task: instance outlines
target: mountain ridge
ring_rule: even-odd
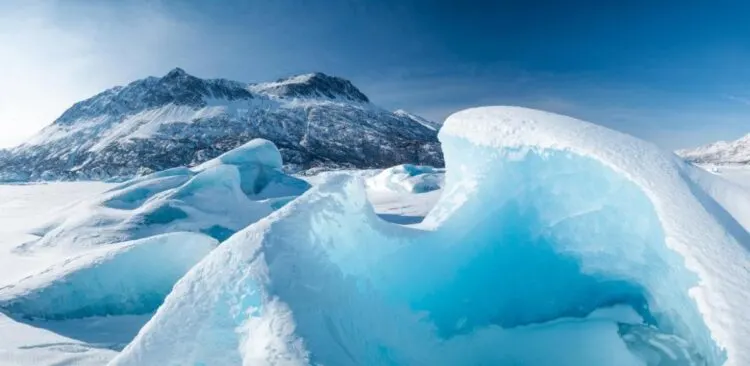
[[[179,67],[160,77],[149,77],[111,88],[74,104],[50,125],[25,142],[0,157],[0,181],[75,180],[122,179],[172,167],[197,165],[254,138],[266,138],[278,146],[290,171],[318,168],[375,168],[410,163],[442,166],[443,162],[435,129],[420,122],[414,115],[390,112],[371,103],[369,98],[348,80],[320,73],[303,74],[264,83],[246,83],[224,79],[202,79],[189,74]]]
[[[682,149],[675,152],[677,155],[690,162],[701,164],[732,165],[745,165],[750,164],[750,133],[738,139],[729,141],[718,141],[690,149]]]

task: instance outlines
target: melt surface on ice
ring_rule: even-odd
[[[567,117],[515,107],[489,107],[463,111],[450,116],[439,133],[448,165],[443,196],[419,228],[405,227],[380,220],[368,202],[362,180],[340,175],[313,189],[276,212],[232,236],[180,280],[157,312],[128,347],[110,363],[114,365],[162,364],[329,365],[558,365],[741,366],[750,364],[750,320],[745,308],[750,301],[746,284],[750,283],[747,232],[691,178],[690,168],[674,156],[631,137]]]

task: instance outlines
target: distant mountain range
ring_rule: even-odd
[[[293,171],[315,168],[375,168],[407,163],[443,166],[443,159],[437,136],[438,124],[404,111],[391,112],[372,104],[367,96],[348,80],[320,73],[305,74],[266,83],[251,84],[221,79],[200,79],[177,67],[162,77],[150,77],[110,89],[74,105],[49,126],[18,147],[0,152],[0,181],[66,180],[127,178],[177,166],[194,166],[215,157],[254,138],[265,138],[275,143],[281,151],[286,169]]]
[[[720,141],[691,149],[678,150],[676,153],[688,161],[700,164],[733,165],[741,165],[750,164],[750,134],[733,141]]]

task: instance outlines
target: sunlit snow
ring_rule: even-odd
[[[15,205],[1,205],[0,222],[14,224],[0,244],[0,296],[0,364],[223,365],[320,365],[743,366],[750,364],[750,316],[745,309],[750,302],[750,197],[744,175],[704,171],[635,138],[588,123],[549,113],[513,107],[486,107],[452,114],[440,130],[447,170],[405,165],[379,171],[341,171],[304,178],[314,186],[280,172],[281,160],[274,145],[259,140],[192,169],[172,169],[118,185],[0,186],[2,198],[29,192]],[[46,203],[42,195],[53,197],[56,190],[72,197]],[[45,214],[45,207],[58,207],[55,214]]]
[[[446,185],[441,198],[420,226],[409,228],[385,222],[375,214],[360,179],[336,176],[263,220],[234,235],[180,281],[158,312],[131,344],[113,361],[113,365],[214,363],[221,364],[427,365],[486,364],[552,365],[746,365],[750,360],[745,344],[750,323],[743,306],[747,299],[748,240],[739,234],[737,223],[724,220],[715,201],[687,177],[691,168],[674,156],[633,138],[567,117],[517,108],[488,108],[463,111],[449,118],[440,133],[447,164]]]

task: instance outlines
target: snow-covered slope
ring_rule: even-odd
[[[129,177],[179,166],[190,166],[199,164],[254,138],[266,138],[278,146],[289,169],[303,169],[320,166],[333,167],[382,168],[402,163],[417,163],[442,166],[442,159],[435,130],[411,115],[389,112],[372,104],[366,96],[347,80],[318,73],[297,76],[269,83],[249,84],[221,79],[199,79],[178,68],[161,78],[151,77],[136,81],[124,87],[115,87],[76,104],[65,112],[52,124],[25,143],[0,156],[0,181],[103,179]]]
[[[441,124],[433,121],[428,120],[420,116],[415,115],[406,111],[400,109],[395,111],[394,110],[394,114],[408,118],[413,120],[427,127],[436,131],[440,128]]]
[[[678,155],[691,162],[702,164],[729,165],[734,164],[746,164],[750,163],[750,134],[733,141],[720,141],[702,146],[692,149],[686,149],[675,151]]]
[[[680,159],[640,140],[591,124],[555,114],[513,107],[467,109],[450,117],[440,133],[447,164],[445,186],[439,202],[421,224],[406,227],[379,220],[368,200],[362,179],[347,175],[334,176],[268,217],[235,234],[180,280],[159,310],[128,347],[112,361],[112,365],[244,364],[261,365],[474,365],[744,366],[750,364],[750,319],[745,308],[750,300],[750,235],[732,216],[743,211],[722,208],[723,197],[703,190],[712,186]]]

